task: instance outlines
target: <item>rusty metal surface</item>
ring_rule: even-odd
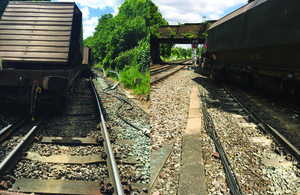
[[[29,79],[28,83],[31,87],[33,80],[37,79],[35,80],[43,81],[43,78],[49,76],[53,75],[60,76],[68,78],[70,82],[69,83],[69,84],[73,83],[71,81],[80,70],[79,68],[74,68],[76,69],[68,70],[32,70],[12,69],[5,69],[0,72],[0,86],[19,86],[19,81],[20,77],[27,78]]]
[[[20,117],[10,124],[1,130],[0,131],[0,143],[7,137],[17,128],[22,124],[30,117],[29,114],[24,114],[24,115]]]
[[[210,29],[211,29],[231,19],[251,9],[257,6],[266,1],[268,0],[255,0],[257,1],[253,1],[240,8],[218,20],[218,21],[211,25]]]
[[[91,57],[91,49],[89,47],[85,46],[84,49],[84,53],[83,60],[82,64],[85,65],[90,65]]]
[[[256,0],[241,8],[219,20],[218,22],[214,23],[208,31],[207,52],[211,52],[229,50],[234,50],[252,48],[257,48],[269,46],[278,47],[280,52],[285,51],[280,47],[288,44],[299,43],[300,39],[298,30],[300,26],[298,19],[300,16],[299,8],[300,2],[296,0],[282,1],[260,0]],[[274,58],[279,57],[287,59],[295,54],[290,52],[288,56],[274,54]],[[255,53],[250,53],[254,58],[259,58]]]
[[[120,176],[117,169],[116,160],[115,160],[108,134],[106,127],[105,121],[100,104],[99,98],[95,88],[94,84],[91,79],[90,82],[90,83],[93,89],[96,99],[98,106],[101,122],[100,129],[105,141],[104,144],[105,153],[108,154],[107,163],[108,173],[109,179],[112,184],[116,190],[114,194],[123,195],[124,193],[120,179]]]
[[[159,27],[159,30],[161,38],[185,38],[184,34],[188,33],[190,32],[194,34],[193,40],[195,38],[203,38],[202,32],[203,34],[206,29],[206,25],[205,25],[201,23],[194,23],[196,24],[191,24],[173,25],[163,25]],[[172,35],[172,32],[177,34],[173,35]],[[171,28],[171,32],[170,30]]]
[[[81,13],[75,3],[71,2],[60,3],[56,2],[10,2],[4,12],[0,22],[0,55],[3,61],[7,63],[15,62],[19,63],[30,62],[62,63],[66,64],[72,62],[75,57],[71,47],[71,43],[73,34],[71,34],[72,26],[81,26],[81,22],[79,18],[74,16],[79,12],[81,18]],[[10,65],[11,67],[15,65]]]
[[[6,157],[0,164],[0,177],[2,178],[5,174],[6,171],[11,169],[15,164],[21,156],[22,151],[27,148],[31,144],[35,137],[37,132],[41,129],[43,124],[47,118],[49,114],[50,113],[46,113],[43,117],[40,118],[38,122],[36,122],[35,126],[30,130],[18,144]]]
[[[61,180],[53,180],[31,179],[22,179],[18,178],[17,177],[16,182],[13,186],[13,191],[18,191],[17,187],[19,187],[22,192],[32,193],[31,192],[46,194],[82,194],[101,195],[98,181],[93,182],[89,181],[83,181]]]
[[[267,68],[263,74],[278,76],[279,77],[284,76],[284,74],[293,74],[297,69],[299,73],[299,67],[300,55],[298,55],[300,43],[290,43],[292,44],[287,44],[272,46],[257,47],[253,48],[223,50],[219,51],[210,52],[206,53],[208,54],[212,64],[230,64],[235,66],[235,67],[239,66],[254,67]],[[279,49],[280,47],[280,55],[276,55]],[[216,59],[213,59],[212,54],[216,55]],[[278,68],[283,69],[278,71],[277,70]]]
[[[207,24],[205,23],[185,23],[187,24],[177,25],[163,25],[159,27],[159,30],[160,36],[158,39],[160,43],[191,43],[191,39],[200,41],[199,42],[199,44],[203,44],[205,39],[204,35],[202,34],[204,33],[208,30],[207,28]],[[210,21],[207,22],[213,23],[216,21],[214,20]],[[188,35],[192,35],[193,33],[193,37],[191,38],[190,39]]]

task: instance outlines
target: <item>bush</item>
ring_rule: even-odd
[[[119,56],[115,58],[115,61],[114,59],[116,65],[115,66],[116,70],[120,70],[124,69],[125,66],[129,65],[133,65],[133,66],[137,64],[136,57],[136,52],[135,50],[137,49],[133,49],[128,51],[122,52],[118,55]]]
[[[150,74],[149,70],[146,74],[142,74],[139,70],[139,66],[135,66],[131,67],[127,66],[120,72],[121,81],[123,85],[127,88],[129,88],[134,89],[134,93],[139,95],[142,94],[149,94],[150,92]],[[142,78],[142,80],[141,84],[134,87],[134,79],[136,78]]]
[[[141,78],[142,78],[142,80],[141,84],[136,86],[134,90],[134,93],[138,95],[145,94],[150,94],[150,71],[149,71],[145,74],[143,74]]]

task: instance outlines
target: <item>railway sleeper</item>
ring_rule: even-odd
[[[222,90],[217,90],[217,92],[220,96],[220,94],[227,94],[230,95],[226,92],[228,91]],[[221,96],[222,96],[223,95],[221,95]]]
[[[235,99],[226,97],[225,98],[221,98],[222,101],[235,101]]]
[[[85,156],[78,156],[62,155],[58,155],[42,156],[39,154],[31,152],[23,152],[22,155],[21,159],[24,160],[28,160],[40,162],[45,163],[52,163],[71,164],[85,164],[102,163],[106,163],[106,158],[104,154],[99,155]],[[118,159],[119,162],[124,164],[128,164],[132,165],[141,163],[141,161],[139,161],[138,157],[133,156],[129,156],[126,158],[122,158]]]
[[[240,128],[245,128],[250,129],[248,128],[254,129],[259,127],[255,124],[251,123],[239,123]]]
[[[245,113],[240,113],[238,114],[233,114],[233,117],[237,119],[247,119],[250,117]]]
[[[266,137],[250,137],[249,140],[250,142],[259,144],[263,146],[271,146],[271,145],[273,141],[274,140],[271,140]]]
[[[245,109],[239,108],[237,108],[227,107],[227,110],[231,112],[235,112],[239,113],[243,111]]]
[[[238,103],[232,102],[226,102],[224,103],[223,104],[223,105],[233,107],[240,107]]]
[[[218,95],[222,98],[230,98],[232,96],[226,93],[219,93]]]

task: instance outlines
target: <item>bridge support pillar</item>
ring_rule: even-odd
[[[161,64],[162,62],[162,61],[160,57],[160,53],[159,44],[158,40],[156,40],[150,39],[150,53],[153,65],[154,64]]]

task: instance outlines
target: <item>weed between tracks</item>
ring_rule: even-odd
[[[121,84],[122,83],[124,87],[129,89],[132,90],[135,95],[146,95],[146,96],[150,94],[150,70],[149,70],[145,73],[141,73],[138,66],[129,66],[120,71]],[[140,78],[142,79],[141,83],[134,86],[134,82],[135,78]],[[115,81],[118,81],[118,77],[114,74],[109,74],[109,77]]]

